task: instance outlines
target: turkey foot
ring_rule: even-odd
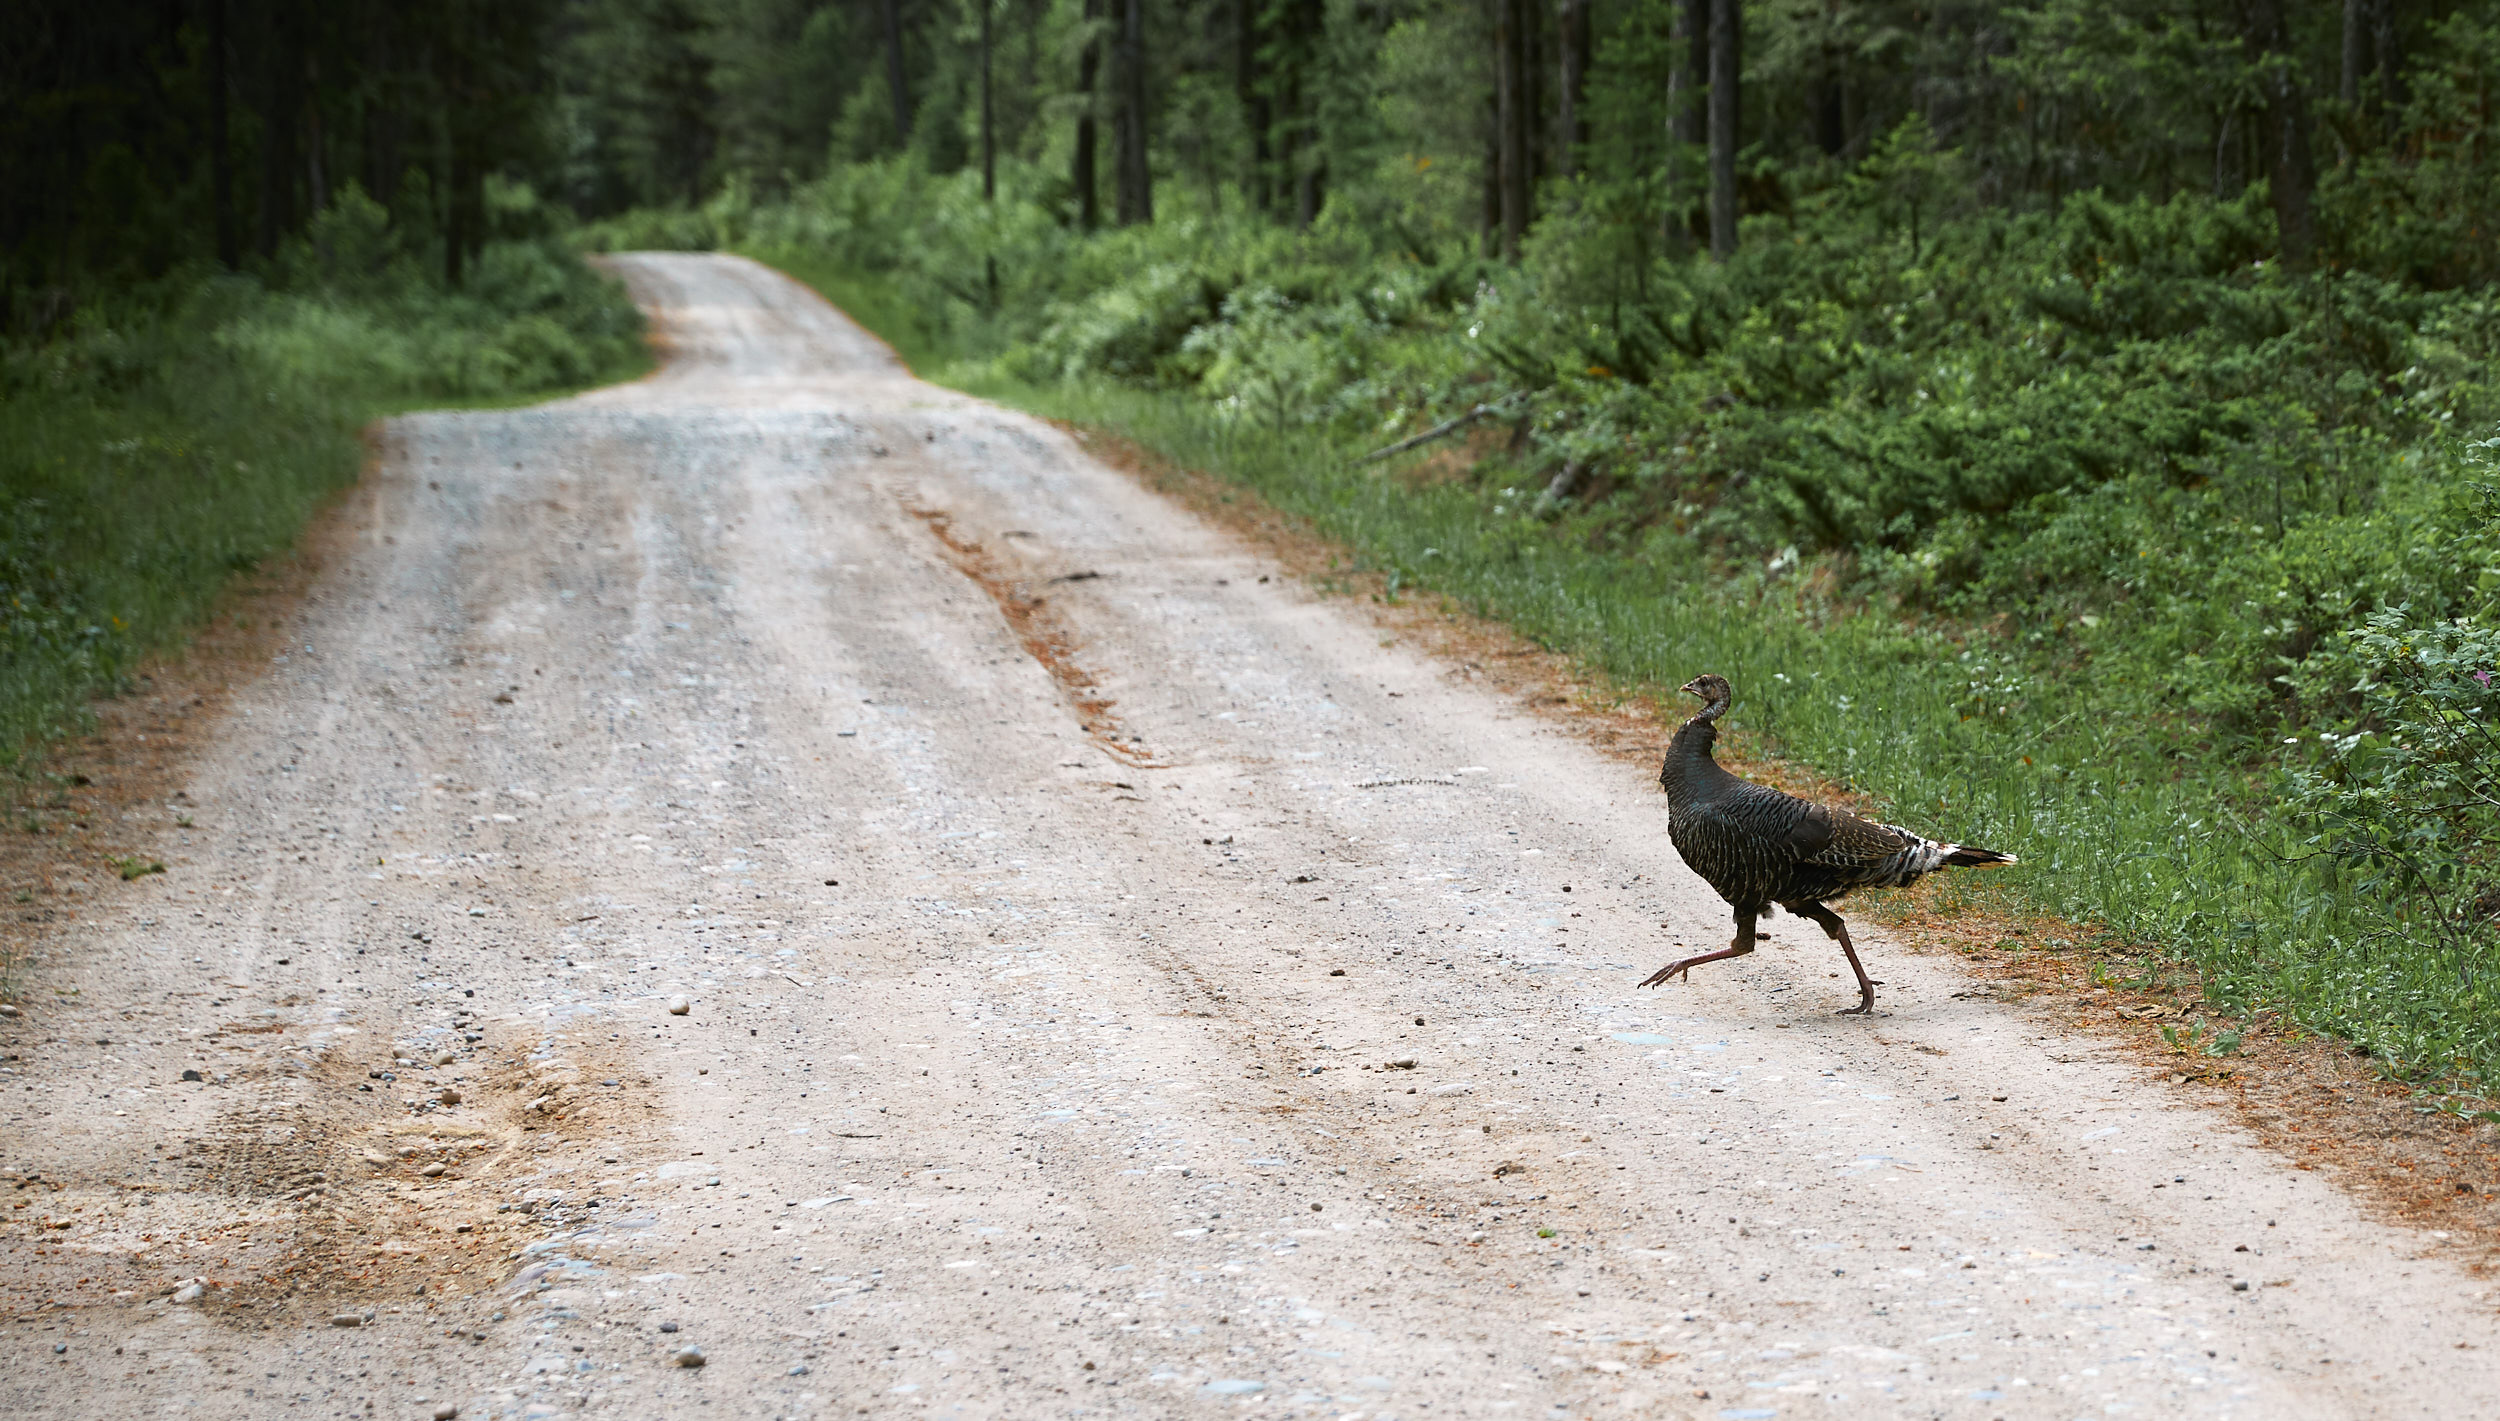
[[[1737,918],[1738,934],[1729,948],[1684,958],[1661,969],[1638,985],[1645,987],[1659,985],[1680,974],[1688,973],[1691,967],[1709,962],[1751,954],[1756,940],[1755,915],[1745,914]]]
[[[1751,944],[1739,944],[1729,948],[1685,958],[1670,964],[1639,984],[1643,987],[1659,985],[1680,974],[1687,973],[1692,966],[1748,954],[1753,950]]]
[[[1838,1010],[1839,1015],[1870,1014],[1875,1000],[1875,983],[1865,972],[1856,953],[1844,921],[1823,904],[1811,902],[1782,905],[1793,914],[1817,922],[1828,935],[1839,944],[1859,984],[1862,999],[1857,1006]]]

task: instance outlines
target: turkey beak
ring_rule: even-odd
[[[1696,680],[1685,684],[1679,688],[1682,692],[1694,695],[1698,698],[1706,699],[1698,685],[1698,677]]]

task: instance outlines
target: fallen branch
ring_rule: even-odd
[[[1587,465],[1576,459],[1568,459],[1563,465],[1537,500],[1535,508],[1539,514],[1549,513],[1577,493],[1587,472]]]
[[[1520,389],[1491,402],[1481,404],[1434,427],[1363,456],[1355,461],[1356,466],[1372,463],[1444,437],[1489,414],[1511,401],[1532,392]]]

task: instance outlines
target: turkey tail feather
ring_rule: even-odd
[[[2020,862],[2014,854],[1957,844],[1949,846],[1940,863],[1944,866],[1979,867],[2014,864]]]

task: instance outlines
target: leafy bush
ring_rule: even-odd
[[[2321,733],[2318,760],[2290,772],[2285,808],[2313,831],[2307,845],[2329,858],[2352,891],[2389,903],[2393,911],[2384,932],[2425,934],[2457,947],[2479,939],[2486,948],[2500,922],[2500,722],[2500,687],[2500,629],[2463,623],[2418,622],[2399,609],[2373,614],[2352,639],[2366,676],[2358,688],[2366,711],[2361,725],[2347,734]]]
[[[2307,660],[2301,670],[2311,680],[2349,681],[2349,719],[2309,737],[2291,737],[2281,796],[2288,817],[2338,887],[2383,908],[2370,934],[2412,952],[2452,958],[2462,987],[2491,1002],[2492,971],[2500,965],[2500,620],[2490,615],[2500,589],[2500,488],[2478,484],[2476,525],[2437,551],[2445,565],[2474,580],[2483,596],[2476,615],[2430,616],[2409,603],[2377,610]],[[2477,472],[2491,473],[2495,439],[2475,446]]]

